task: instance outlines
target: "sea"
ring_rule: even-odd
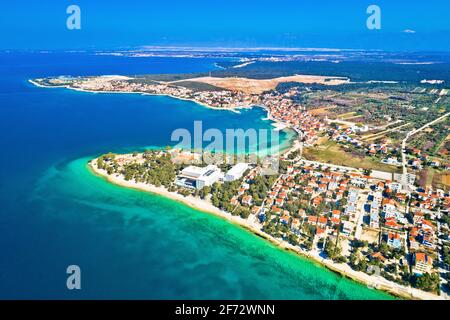
[[[240,227],[208,213],[201,212],[160,196],[116,186],[91,173],[87,166],[88,160],[107,152],[127,152],[171,145],[171,133],[178,128],[192,128],[195,121],[202,121],[204,128],[267,128],[273,128],[262,108],[245,109],[238,113],[208,109],[191,102],[162,96],[147,96],[135,94],[106,94],[78,92],[62,88],[40,88],[29,83],[28,79],[51,76],[122,75],[202,72],[215,70],[220,58],[143,58],[104,56],[83,52],[0,52],[0,299],[393,299],[389,295],[340,276],[307,259],[281,249]],[[67,286],[67,268],[71,265],[79,266],[81,289],[69,290]],[[288,144],[293,135],[283,131],[281,144]]]

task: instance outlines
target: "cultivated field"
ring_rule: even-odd
[[[332,141],[326,140],[326,142],[314,147],[305,148],[303,154],[306,159],[316,161],[338,165],[346,166],[365,169],[389,172],[399,172],[399,169],[393,166],[381,163],[369,157],[349,152],[343,149],[343,147]]]

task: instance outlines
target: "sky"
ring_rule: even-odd
[[[177,46],[271,47],[320,47],[420,51],[450,51],[450,1],[446,0],[342,0],[338,1],[324,0],[319,1],[307,0],[190,0],[121,0],[29,0],[25,1],[2,1],[0,8],[0,49],[106,49],[156,45]],[[81,30],[69,30],[65,24],[69,15],[65,12],[69,5],[79,5],[81,12]],[[381,30],[369,30],[365,24],[369,16],[366,11],[370,5],[378,5],[381,11]]]

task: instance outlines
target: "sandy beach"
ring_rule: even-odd
[[[434,300],[440,300],[443,298],[435,294],[426,292],[410,287],[403,286],[385,279],[381,277],[371,276],[365,273],[353,270],[346,264],[342,263],[338,264],[329,259],[322,258],[318,253],[305,251],[286,242],[275,238],[261,231],[257,223],[253,223],[238,216],[234,216],[213,206],[212,204],[204,200],[190,196],[186,197],[180,194],[174,192],[170,192],[163,187],[158,187],[143,183],[137,183],[133,181],[126,181],[123,176],[117,175],[108,175],[106,171],[98,168],[95,159],[89,163],[89,168],[96,174],[104,178],[110,182],[120,186],[139,190],[157,194],[182,203],[202,212],[213,214],[244,228],[253,233],[267,240],[281,248],[287,250],[294,252],[310,259],[343,276],[364,284],[372,288],[390,293],[395,296],[407,299]]]
[[[309,258],[335,272],[369,286],[403,298],[412,299],[434,300],[443,298],[434,294],[425,292],[414,288],[403,286],[380,277],[371,276],[365,273],[353,270],[346,264],[338,264],[329,259],[325,259],[317,253],[305,251],[298,247],[295,247],[284,241],[275,238],[261,231],[259,225],[243,219],[238,216],[234,216],[215,207],[210,203],[204,200],[190,196],[186,197],[174,192],[169,192],[167,189],[133,181],[126,181],[122,176],[116,175],[107,175],[105,171],[101,170],[96,167],[96,161],[91,161],[90,167],[94,173],[105,178],[110,182],[124,187],[136,189],[160,195],[173,200],[180,202],[193,208],[204,212],[214,214],[246,229],[261,237],[265,238],[281,248],[292,251]],[[68,85],[54,86],[49,86],[41,85],[32,80],[28,80],[33,84],[37,86],[50,88],[55,87],[64,87],[78,91],[96,93],[136,93],[146,95],[155,95],[168,96],[178,99],[192,101],[208,108],[222,110],[237,112],[239,108],[215,108],[198,102],[192,99],[186,99],[166,94],[154,94],[146,92],[110,91],[103,91],[87,90],[80,88],[74,88]],[[276,120],[268,112],[268,119],[274,122],[274,127],[278,130],[282,130],[286,128],[286,124]],[[324,79],[312,77],[309,81],[314,82]],[[289,148],[280,153],[289,152]],[[267,110],[264,106],[259,106]],[[281,78],[279,79],[286,80],[285,78]]]

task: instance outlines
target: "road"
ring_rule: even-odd
[[[430,126],[442,120],[447,117],[450,113],[450,112],[426,124],[420,128],[412,131],[408,132],[405,138],[402,142],[402,162],[403,172],[402,179],[403,189],[408,190],[407,174],[406,159],[406,141],[412,136]]]
[[[359,214],[356,220],[355,240],[356,239],[360,240],[361,238],[363,228],[365,212],[364,205],[366,204],[368,195],[365,193],[360,193],[357,205],[357,209],[356,209]]]
[[[366,141],[374,140],[390,132],[396,131],[405,127],[405,126],[409,126],[413,124],[411,123],[405,123],[407,124],[400,125],[400,126],[385,130],[384,131],[373,134],[370,134],[362,137],[361,140]]]
[[[331,163],[326,163],[314,161],[306,160],[307,159],[302,159],[298,161],[300,161],[308,165],[315,165],[319,166],[332,168],[336,170],[348,172],[362,173],[362,170],[358,169],[359,168],[348,167],[330,164]]]

